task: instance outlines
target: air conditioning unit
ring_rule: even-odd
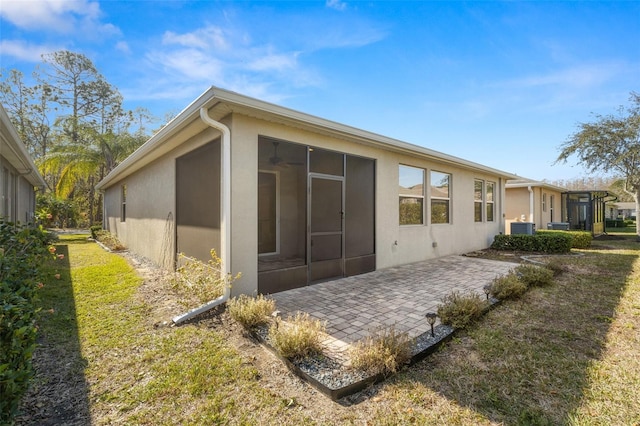
[[[568,231],[570,228],[570,224],[567,222],[549,222],[547,225],[547,229],[550,230],[561,230]]]
[[[512,222],[511,225],[511,234],[522,234],[533,235],[535,232],[535,223],[527,222]]]

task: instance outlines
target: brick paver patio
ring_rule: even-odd
[[[407,332],[411,338],[430,330],[424,316],[428,312],[436,312],[442,298],[453,291],[468,292],[473,291],[485,296],[482,288],[498,276],[505,274],[517,265],[511,263],[461,256],[449,256],[401,266],[394,267],[278,293],[271,295],[284,319],[298,311],[306,312],[314,318],[325,321],[334,346],[343,348],[369,334],[378,327],[394,324],[396,330]]]

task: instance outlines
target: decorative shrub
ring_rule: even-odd
[[[591,233],[586,231],[569,231],[547,230],[538,230],[535,234],[563,234],[571,236],[571,247],[578,249],[586,249],[590,248],[593,237]]]
[[[94,240],[97,239],[97,233],[100,231],[102,231],[102,226],[98,225],[94,225],[90,227],[91,236]]]
[[[514,272],[518,275],[519,279],[528,287],[534,287],[550,285],[553,280],[554,272],[548,268],[527,264],[517,266]]]
[[[471,324],[481,317],[488,303],[479,294],[473,293],[462,294],[458,292],[453,292],[442,299],[442,304],[438,306],[437,314],[443,324],[450,325],[455,328],[464,328]]]
[[[551,270],[554,276],[554,277],[559,275],[564,272],[566,268],[564,264],[560,259],[554,258],[553,259],[549,259],[545,264],[546,269]]]
[[[179,303],[186,307],[191,308],[199,306],[215,299],[223,295],[226,288],[231,286],[233,281],[240,277],[241,274],[225,276],[221,269],[221,260],[217,255],[215,250],[211,249],[210,254],[211,258],[206,262],[186,256],[181,253],[178,256],[178,262],[181,266],[178,267],[171,281],[172,288],[177,295]]]
[[[262,294],[256,297],[252,297],[245,295],[240,295],[239,297],[230,299],[227,303],[227,307],[230,315],[233,319],[244,326],[245,328],[250,329],[268,323],[271,315],[275,310],[275,302],[271,299],[265,298]]]
[[[0,221],[0,399],[0,424],[10,424],[22,396],[26,390],[33,374],[32,359],[36,336],[34,300],[36,296],[37,290],[41,285],[40,266],[48,255],[52,257],[56,247],[47,247],[52,238],[40,228],[23,227]]]
[[[120,251],[125,249],[125,246],[120,242],[116,236],[105,230],[100,230],[95,232],[95,239],[104,245],[108,248],[113,251]]]
[[[510,273],[494,279],[491,285],[491,295],[499,300],[516,299],[518,298],[527,291],[527,285],[522,281],[521,281],[516,273],[510,271]]]
[[[278,317],[269,329],[269,337],[275,349],[285,358],[302,358],[317,354],[322,353],[321,336],[325,331],[325,325],[321,321],[313,319],[306,313],[302,313],[298,312],[294,317],[289,317],[286,321],[282,321]]]
[[[537,233],[534,235],[520,234],[504,235],[500,234],[495,236],[491,248],[498,250],[507,250],[533,252],[556,253],[569,253],[572,245],[572,238],[568,232],[546,232],[542,233]]]
[[[408,362],[411,357],[411,347],[412,341],[406,332],[399,332],[392,326],[388,327],[383,327],[377,330],[371,335],[360,341],[351,349],[351,366],[355,368],[371,374],[379,374],[377,373],[389,374],[397,371],[400,367]]]

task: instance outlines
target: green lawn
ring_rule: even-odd
[[[178,327],[156,327],[148,320],[151,308],[135,296],[141,281],[122,257],[105,252],[84,237],[69,237],[58,243],[58,253],[64,253],[67,264],[48,271],[51,277],[41,294],[40,333],[47,350],[58,353],[57,365],[80,390],[76,410],[91,416],[93,424],[265,424],[291,425],[306,424],[506,424],[634,425],[640,422],[640,269],[638,246],[631,235],[627,240],[594,242],[592,250],[582,250],[583,255],[562,258],[564,272],[551,287],[533,289],[518,301],[504,303],[486,315],[477,325],[462,333],[434,355],[368,391],[358,404],[336,404],[289,375],[266,351],[257,360],[229,341],[225,322],[194,323]],[[41,374],[33,385],[35,390],[48,388]],[[283,386],[273,386],[279,376]]]

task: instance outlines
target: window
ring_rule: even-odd
[[[419,225],[424,223],[424,170],[418,168],[401,165],[399,167],[399,225]]]
[[[483,192],[484,182],[480,180],[474,180],[474,222],[482,222],[483,218],[482,216],[483,206]]]
[[[547,194],[543,192],[542,195],[542,211],[545,212],[547,211]]]
[[[495,215],[495,182],[486,182],[486,218],[487,222],[493,222]]]
[[[450,192],[451,174],[435,171],[431,171],[430,175],[431,205],[431,223],[435,224],[444,223],[450,223]]]
[[[555,196],[554,195],[550,195],[550,221],[553,222],[554,220],[554,201]]]
[[[122,185],[121,188],[121,222],[125,222],[126,220],[126,185]]]

